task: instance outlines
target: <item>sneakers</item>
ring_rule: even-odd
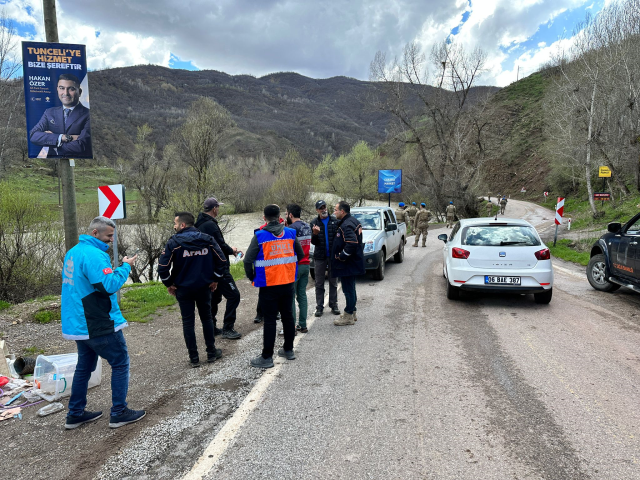
[[[250,365],[254,367],[259,368],[265,369],[274,367],[274,365],[272,357],[267,358],[265,359],[262,355],[258,355],[258,356],[250,360]]]
[[[294,360],[296,357],[294,351],[292,350],[287,351],[282,348],[281,347],[278,351],[278,356],[286,358],[288,360]]]
[[[233,329],[223,329],[222,334],[222,338],[233,340],[239,339],[243,336],[241,334]]]
[[[306,327],[302,327],[299,325],[296,326],[296,331],[302,333],[308,333],[308,328]]]
[[[207,362],[208,363],[212,363],[214,362],[222,356],[222,350],[220,349],[215,349],[215,354],[213,355],[208,355]]]
[[[69,414],[66,418],[65,429],[75,429],[83,424],[95,421],[102,417],[102,411],[93,412],[85,410],[80,416],[71,416]]]
[[[264,321],[264,317],[260,316],[256,316],[253,321],[254,323],[258,324],[263,322]]]
[[[192,368],[196,368],[200,367],[199,359],[195,359],[197,360],[190,360],[190,365]]]
[[[352,314],[348,314],[347,312],[343,312],[338,319],[334,320],[334,325],[339,326],[354,325],[355,323],[354,315]]]
[[[119,415],[115,416],[111,414],[109,426],[111,428],[118,428],[125,425],[136,422],[140,420],[146,415],[146,411],[142,410],[138,410],[138,411],[127,408]]]
[[[315,317],[321,317],[323,314],[323,310],[321,309],[316,309],[315,313]]]
[[[331,308],[331,310],[332,314],[336,315],[340,315],[341,313],[340,309],[336,306],[335,306]]]
[[[223,333],[222,329],[218,328],[219,327],[214,327],[214,336],[218,336],[222,334]]]

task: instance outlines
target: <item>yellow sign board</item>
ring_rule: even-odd
[[[599,169],[599,176],[600,178],[607,177],[611,177],[612,173],[609,167],[604,166],[600,166]]]

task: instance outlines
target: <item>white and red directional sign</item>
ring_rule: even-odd
[[[550,192],[547,191],[543,192],[544,197],[548,197],[549,193]]]
[[[99,215],[104,216],[113,220],[126,218],[125,193],[125,186],[121,185],[111,185],[98,187],[99,207]]]
[[[564,205],[565,199],[564,197],[558,197],[558,201],[556,207],[555,220],[555,224],[560,226],[563,222]]]

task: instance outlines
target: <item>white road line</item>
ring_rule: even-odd
[[[276,355],[274,359],[274,367],[266,370],[242,403],[206,448],[201,456],[188,473],[183,476],[183,480],[201,480],[210,471],[233,441],[236,435],[259,403],[261,398],[271,384],[278,376],[286,360]],[[316,317],[312,315],[307,322],[308,328],[312,327]],[[298,335],[294,340],[294,349],[304,336],[304,335]],[[328,293],[323,300],[326,306],[328,303]],[[338,285],[339,292],[342,285]],[[248,365],[247,368],[255,368]]]

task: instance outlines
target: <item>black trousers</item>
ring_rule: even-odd
[[[219,280],[217,288],[211,295],[211,318],[212,316],[214,328],[217,322],[216,316],[218,312],[218,305],[221,303],[223,296],[226,300],[226,307],[223,322],[223,330],[228,330],[233,329],[236,319],[236,310],[240,303],[240,293],[230,272],[227,271],[223,277]]]
[[[259,291],[259,304],[264,315],[263,350],[262,354],[263,358],[271,358],[273,355],[277,329],[277,315],[280,311],[283,325],[284,335],[284,343],[283,348],[288,351],[293,349],[293,343],[295,335],[295,328],[292,309],[294,296],[294,283],[267,287],[261,287]]]
[[[176,292],[176,296],[181,312],[183,327],[183,334],[188,351],[190,360],[195,361],[199,360],[198,352],[195,333],[195,307],[197,306],[199,315],[202,325],[208,356],[215,356],[215,351],[214,328],[211,313],[211,308],[210,301],[211,297],[209,287],[207,286],[197,289],[192,289],[181,287],[177,288]]]

